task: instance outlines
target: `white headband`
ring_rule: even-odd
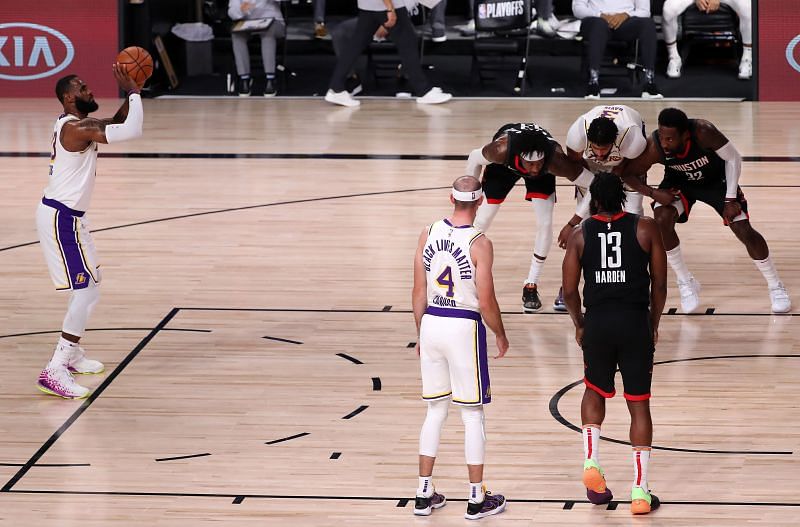
[[[524,160],[529,162],[533,162],[538,161],[544,159],[545,156],[543,152],[535,151],[531,151],[531,152],[520,154],[520,158]]]
[[[452,195],[455,200],[463,202],[471,202],[479,200],[482,195],[482,188],[474,191],[460,191],[453,188],[452,191]]]

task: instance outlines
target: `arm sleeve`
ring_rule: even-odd
[[[576,208],[575,215],[579,216],[580,218],[585,219],[590,215],[590,210],[591,194],[588,188],[587,188],[582,198],[580,199]]]
[[[632,11],[628,13],[631,17],[651,18],[650,4],[650,0],[635,0],[634,7]]]
[[[464,174],[478,178],[480,175],[480,167],[488,165],[492,163],[484,157],[482,153],[482,148],[476,148],[469,155]]]
[[[643,153],[647,145],[647,140],[643,134],[642,129],[638,126],[635,125],[628,128],[620,146],[620,152],[625,159],[634,159]]]
[[[725,161],[725,174],[727,187],[726,192],[726,198],[736,198],[738,193],[739,177],[740,179],[742,158],[735,146],[730,141],[715,151],[718,156]]]
[[[584,117],[579,117],[572,125],[567,132],[566,146],[570,149],[577,152],[584,152],[587,146],[585,119]]]
[[[128,95],[129,107],[127,118],[123,123],[119,124],[106,125],[105,132],[106,139],[108,144],[137,138],[142,135],[143,117],[143,109],[141,97],[138,93],[133,93]]]
[[[589,17],[598,17],[601,13],[599,9],[593,8],[589,6],[589,0],[572,0],[572,7],[573,13],[576,18],[581,19]]]

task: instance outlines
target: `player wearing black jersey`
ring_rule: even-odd
[[[660,505],[657,497],[650,493],[647,483],[647,472],[652,440],[652,424],[649,407],[654,348],[657,340],[659,322],[666,298],[666,256],[659,230],[654,220],[624,212],[625,193],[620,178],[608,172],[599,172],[590,186],[592,215],[570,234],[562,269],[564,300],[576,328],[576,340],[583,350],[585,390],[581,406],[582,432],[585,452],[583,478],[589,500],[596,504],[608,503],[613,497],[607,486],[599,461],[600,428],[605,416],[605,399],[615,396],[614,377],[618,366],[622,376],[625,398],[631,416],[630,439],[633,450],[634,480],[631,493],[631,511],[635,514],[646,514]],[[586,309],[585,315],[581,314],[579,287],[582,271],[584,282],[583,302]]]
[[[547,130],[533,123],[510,123],[501,127],[494,136],[492,142],[470,153],[465,174],[479,178],[482,165],[486,167],[483,173],[482,182],[486,199],[478,210],[475,227],[485,232],[489,227],[500,206],[520,178],[524,180],[526,188],[525,200],[532,202],[537,221],[537,232],[529,274],[524,284],[522,297],[524,313],[534,313],[540,311],[542,307],[537,285],[540,273],[553,241],[553,209],[555,201],[555,177],[564,177],[572,181],[578,181],[587,187],[593,175],[579,163],[569,160],[558,143]]]
[[[700,284],[691,274],[683,260],[674,224],[687,222],[691,207],[699,200],[714,208],[746,248],[755,265],[762,273],[768,284],[772,311],[776,313],[788,312],[792,306],[787,290],[779,278],[766,241],[750,224],[746,200],[738,183],[741,170],[741,155],[732,143],[711,122],[700,119],[688,119],[684,112],[674,107],[660,111],[657,129],[648,140],[648,144],[642,155],[626,165],[623,175],[626,183],[645,195],[651,195],[655,201],[654,215],[663,237],[669,263],[677,277],[683,312],[692,312],[699,307]],[[658,189],[654,191],[636,179],[635,175],[644,173],[656,162],[665,165],[665,176]]]

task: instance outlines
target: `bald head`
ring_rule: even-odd
[[[481,184],[479,180],[472,176],[462,176],[454,181],[452,189],[452,199],[456,210],[461,210],[473,208],[477,208],[481,202]]]
[[[459,191],[466,192],[471,192],[476,191],[481,189],[481,184],[479,180],[472,176],[466,175],[460,177],[454,181],[453,186],[454,189]]]

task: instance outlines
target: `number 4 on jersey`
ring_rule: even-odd
[[[453,289],[454,287],[454,283],[452,277],[452,270],[450,266],[447,266],[443,272],[438,276],[436,280],[440,288],[447,288],[446,296],[451,299],[454,295]]]

